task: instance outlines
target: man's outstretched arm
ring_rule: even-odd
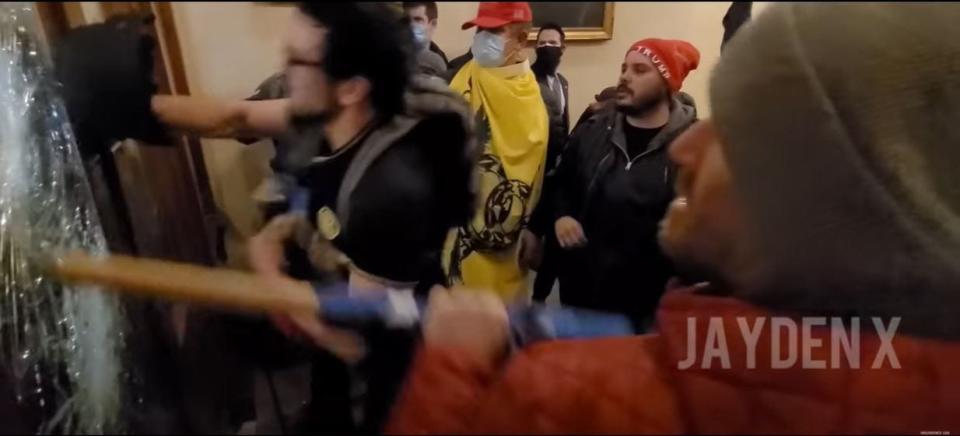
[[[201,97],[158,95],[153,66],[156,41],[144,29],[147,18],[135,16],[127,18],[115,18],[102,23],[75,28],[61,38],[54,52],[55,71],[62,86],[63,98],[80,147],[92,151],[102,151],[118,140],[132,138],[159,145],[171,143],[170,132],[174,131],[206,137],[230,138],[275,136],[288,130],[286,116],[288,100],[232,101]]]
[[[270,137],[278,136],[288,130],[287,107],[289,99],[282,99],[251,101],[247,100],[227,100],[203,97],[163,95],[154,95],[151,99],[151,110],[161,124],[172,130],[207,138]]]

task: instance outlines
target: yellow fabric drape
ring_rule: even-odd
[[[526,271],[521,271],[518,263],[519,233],[526,225],[539,199],[543,176],[548,134],[548,117],[538,84],[527,62],[499,68],[483,68],[471,61],[453,78],[450,87],[468,100],[475,115],[478,139],[485,147],[478,166],[479,188],[478,209],[473,219],[465,226],[451,232],[444,250],[444,266],[452,284],[495,291],[505,299],[513,299],[527,288]]]

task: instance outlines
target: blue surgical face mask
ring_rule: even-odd
[[[415,47],[418,52],[428,48],[430,43],[427,32],[425,28],[422,24],[416,23],[412,23],[412,30],[414,38]]]
[[[480,31],[475,34],[471,50],[474,58],[481,67],[488,68],[493,68],[502,66],[504,62],[504,50],[505,42],[504,38],[500,35],[485,31]]]

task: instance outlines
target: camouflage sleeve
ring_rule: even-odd
[[[284,98],[288,96],[286,85],[285,74],[281,72],[273,75],[266,79],[258,86],[253,95],[252,95],[245,100],[251,101],[266,100]]]

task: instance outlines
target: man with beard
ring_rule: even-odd
[[[673,273],[670,264],[661,253],[656,241],[657,224],[673,197],[672,181],[675,174],[667,156],[667,144],[695,121],[696,111],[692,102],[678,94],[684,78],[699,64],[699,52],[690,43],[676,40],[646,39],[634,43],[625,56],[617,89],[615,109],[602,111],[585,122],[571,135],[557,172],[555,233],[560,245],[559,289],[561,302],[566,305],[625,313],[631,316],[638,328],[642,328],[652,314],[667,279]]]
[[[286,40],[289,100],[292,128],[320,126],[324,136],[308,166],[298,171],[300,185],[309,189],[306,218],[297,212],[275,218],[251,243],[251,266],[269,283],[291,282],[282,271],[284,241],[297,238],[305,220],[317,227],[311,245],[311,255],[320,270],[334,271],[345,261],[351,290],[362,295],[383,293],[389,288],[411,289],[436,272],[438,255],[448,230],[465,221],[471,211],[472,197],[468,186],[473,163],[467,106],[443,84],[422,80],[412,74],[411,38],[409,29],[380,3],[342,4],[303,3],[296,14]],[[355,367],[368,386],[361,404],[362,416],[357,424],[326,427],[339,430],[353,428],[365,433],[378,431],[404,372],[412,337],[402,334],[385,333],[365,336],[367,354]],[[330,389],[345,389],[350,371],[331,362],[314,368],[315,395],[313,417],[320,424],[333,424],[322,415],[334,408],[349,416],[348,392],[331,397]],[[312,317],[296,318],[277,317],[276,321],[287,332],[302,334],[346,360],[357,357],[355,342],[320,325]]]

